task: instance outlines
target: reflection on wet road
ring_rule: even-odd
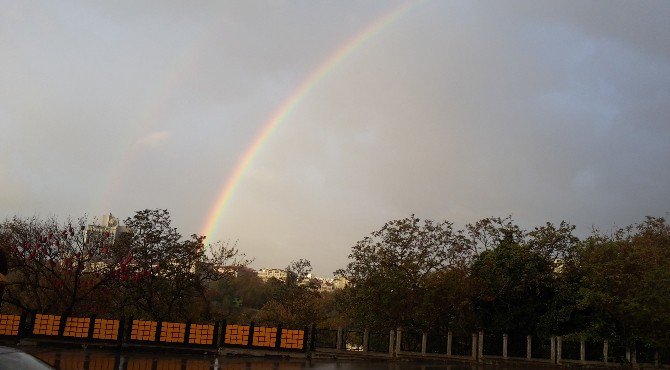
[[[286,360],[282,359],[221,357],[201,355],[165,353],[120,353],[111,351],[89,350],[68,350],[24,347],[22,349],[54,367],[59,370],[309,370],[440,370],[487,370],[495,367],[463,363],[456,363],[450,364],[444,363],[372,361],[361,361],[307,360],[300,359]],[[534,366],[495,366],[499,370],[517,370],[538,368]]]

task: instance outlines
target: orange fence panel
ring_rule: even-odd
[[[280,347],[286,349],[302,349],[304,342],[304,330],[283,329],[281,335]]]
[[[0,314],[0,335],[10,336],[14,336],[18,335],[21,317],[17,315],[4,314]]]
[[[137,320],[133,320],[131,331],[131,340],[146,341],[151,341],[155,340],[157,322],[153,321]]]
[[[209,345],[213,344],[214,329],[214,325],[198,324],[191,324],[189,332],[189,344],[198,344]]]
[[[83,338],[87,338],[90,326],[90,318],[67,317],[63,334],[63,336],[68,337]]]
[[[109,340],[117,340],[118,338],[119,326],[120,324],[119,320],[101,319],[96,319],[94,323],[93,337],[94,339]]]
[[[172,343],[183,343],[185,335],[186,328],[186,324],[182,323],[162,322],[161,328],[160,339],[161,342]]]
[[[239,345],[247,345],[248,343],[250,327],[241,325],[227,325],[226,328],[224,344]]]
[[[277,333],[277,328],[267,327],[254,327],[254,333],[252,343],[253,346],[264,347],[275,347],[276,343]]]
[[[59,332],[59,328],[61,319],[61,316],[53,315],[36,314],[34,323],[33,334],[38,335],[57,336]]]

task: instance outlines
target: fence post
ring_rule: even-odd
[[[302,342],[304,352],[309,352],[310,349],[308,345],[308,338],[309,328],[310,327],[306,326],[302,329],[304,330],[303,337],[303,344]]]
[[[532,335],[527,335],[526,339],[527,339],[526,348],[527,354],[526,352],[526,357],[528,360],[532,359]]]
[[[224,347],[225,343],[225,339],[227,330],[227,322],[228,321],[224,320],[222,321],[222,325],[220,333],[219,344],[220,342],[220,347]],[[279,333],[278,331],[278,335],[279,337]]]
[[[281,346],[282,329],[282,325],[278,325],[277,330],[277,334],[276,339],[275,348],[279,349]]]
[[[581,362],[585,362],[586,359],[585,354],[585,340],[582,336],[582,338],[580,338],[580,360]]]
[[[606,365],[608,362],[608,340],[604,340],[603,343],[603,361]]]
[[[478,356],[479,349],[478,342],[478,334],[473,333],[472,335],[471,342],[471,356],[473,360],[477,360]]]
[[[636,348],[635,346],[631,352],[631,363],[634,367],[637,363],[637,358],[636,354],[637,354]]]
[[[27,326],[26,328],[27,322],[27,317],[28,317],[26,312],[23,312],[20,316],[19,326],[17,336],[18,334],[18,340],[22,339],[26,334]]]
[[[556,364],[560,364],[562,359],[562,336],[557,336],[556,339]]]
[[[187,320],[185,327],[184,338],[184,344],[189,344],[190,336],[190,328],[192,323],[191,319]]]
[[[427,332],[423,331],[422,332],[422,337],[421,350],[421,354],[422,356],[426,356],[427,350]]]
[[[402,328],[400,327],[398,327],[396,331],[396,336],[395,351],[397,357],[400,354],[401,350],[402,332]]]
[[[63,337],[64,332],[66,325],[67,319],[68,317],[64,315],[61,315],[61,320],[60,318],[58,333],[58,337]]]
[[[342,327],[338,327],[337,332],[337,342],[336,349],[338,350],[342,350],[343,333],[343,329]]]
[[[28,321],[27,330],[27,336],[33,336],[35,323],[36,319],[36,315],[37,315],[36,311],[31,311],[29,317],[27,317]]]
[[[160,318],[157,322],[155,335],[154,342],[158,343],[160,342],[162,326],[163,322],[162,318],[161,320]]]
[[[478,338],[478,357],[481,361],[483,359],[483,355],[484,337],[484,333],[483,331],[479,331]]]
[[[369,335],[370,333],[369,328],[366,327],[364,330],[363,337],[363,352],[366,353],[368,352],[369,342]]]
[[[131,316],[129,320],[129,325],[126,327],[125,334],[124,334],[128,342],[129,341],[130,341],[132,334],[132,330],[134,323],[135,320],[133,316]]]
[[[508,334],[503,334],[502,353],[503,358],[507,358],[508,346]]]
[[[448,356],[452,355],[452,347],[453,341],[452,332],[450,331],[448,331],[447,336],[447,354]]]
[[[217,319],[214,324],[214,327],[212,339],[212,347],[217,348],[219,347],[219,343],[220,333],[219,335],[220,327],[220,323]]]
[[[95,323],[96,315],[91,315],[89,319],[89,326],[87,335],[87,339],[90,340],[91,340],[93,336]]]
[[[117,343],[119,348],[121,348],[124,344],[126,342],[126,338],[125,334],[126,330],[126,323],[125,316],[122,316],[119,321],[119,326],[117,332]],[[131,324],[132,322],[132,317],[130,320]]]
[[[317,329],[316,324],[313,323],[311,327],[310,336],[310,351],[312,351],[312,352],[316,350],[316,343]]]
[[[247,346],[252,346],[253,344],[253,340],[255,324],[254,322],[251,322],[249,326],[249,332]]]
[[[394,355],[394,334],[395,334],[393,329],[390,329],[389,334],[389,354],[392,358]]]

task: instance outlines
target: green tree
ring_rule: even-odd
[[[605,236],[597,233],[587,239],[579,250],[578,265],[580,280],[580,293],[576,308],[592,313],[584,323],[582,330],[592,336],[607,339],[614,339],[630,344],[637,340],[645,340],[657,345],[670,346],[670,228],[665,219],[649,217],[643,223],[619,229],[611,236]]]
[[[422,221],[413,215],[407,218],[388,222],[380,229],[357,243],[353,248],[349,257],[351,261],[345,270],[341,270],[336,273],[346,277],[352,285],[347,294],[347,312],[354,325],[365,325],[374,327],[415,326],[424,326],[438,316],[435,311],[440,309],[426,301],[427,292],[434,284],[434,274],[448,267],[461,264],[470,247],[463,235],[453,231],[452,223],[446,222]]]
[[[273,292],[273,287],[269,284],[262,281],[254,271],[246,269],[239,269],[234,277],[219,280],[211,283],[209,289],[210,299],[212,307],[212,312],[215,317],[224,317],[233,322],[248,322],[253,320],[260,309],[271,299]],[[241,303],[236,305],[236,300]]]
[[[423,328],[443,333],[450,331],[460,333],[469,333],[476,328],[476,317],[474,313],[474,306],[471,297],[473,289],[473,282],[468,268],[454,267],[448,267],[431,274],[426,280],[424,298],[421,303],[421,307],[417,312],[424,316],[417,321],[423,323]]]
[[[246,265],[249,261],[235,247],[220,243],[210,244],[209,253],[204,243],[205,236],[192,235],[186,239],[182,239],[176,228],[172,227],[169,211],[157,209],[139,211],[133,216],[124,221],[129,231],[116,246],[115,253],[122,255],[124,264],[116,271],[123,293],[118,303],[120,311],[128,314],[156,319],[174,319],[209,318],[211,314],[206,290],[209,282],[227,277],[232,273],[231,266],[235,268]]]
[[[256,321],[263,323],[299,327],[305,326],[321,321],[324,317],[319,304],[321,297],[316,283],[308,278],[312,270],[311,264],[308,260],[300,259],[291,263],[287,268],[287,277],[285,281],[274,279],[268,280],[272,290],[271,298],[256,315]]]
[[[514,239],[514,233],[507,232],[497,248],[483,252],[476,259],[472,266],[471,273],[474,284],[474,302],[481,327],[489,331],[519,334],[536,334],[536,326],[541,317],[546,313],[555,290],[554,264],[553,260],[533,250],[530,245]]]

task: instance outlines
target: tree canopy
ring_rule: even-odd
[[[0,248],[7,256],[7,284],[1,307],[4,311],[74,314],[122,315],[164,320],[213,319],[291,326],[318,325],[384,329],[400,326],[440,332],[453,331],[464,333],[480,330],[520,335],[575,335],[629,345],[640,342],[656,346],[670,347],[670,226],[664,218],[649,217],[639,224],[616,228],[609,235],[596,230],[582,240],[574,235],[575,227],[567,222],[549,223],[527,230],[517,225],[511,217],[481,219],[457,229],[450,221],[422,220],[414,215],[389,222],[351,246],[348,265],[335,273],[349,282],[348,287],[332,292],[321,291],[318,281],[311,277],[311,262],[299,258],[286,267],[287,279],[263,281],[248,267],[250,260],[232,244],[219,242],[206,244],[204,236],[183,237],[174,226],[167,210],[140,210],[124,222],[129,231],[114,237],[107,232],[87,232],[87,219],[59,222],[55,219],[13,218],[0,223]]]

